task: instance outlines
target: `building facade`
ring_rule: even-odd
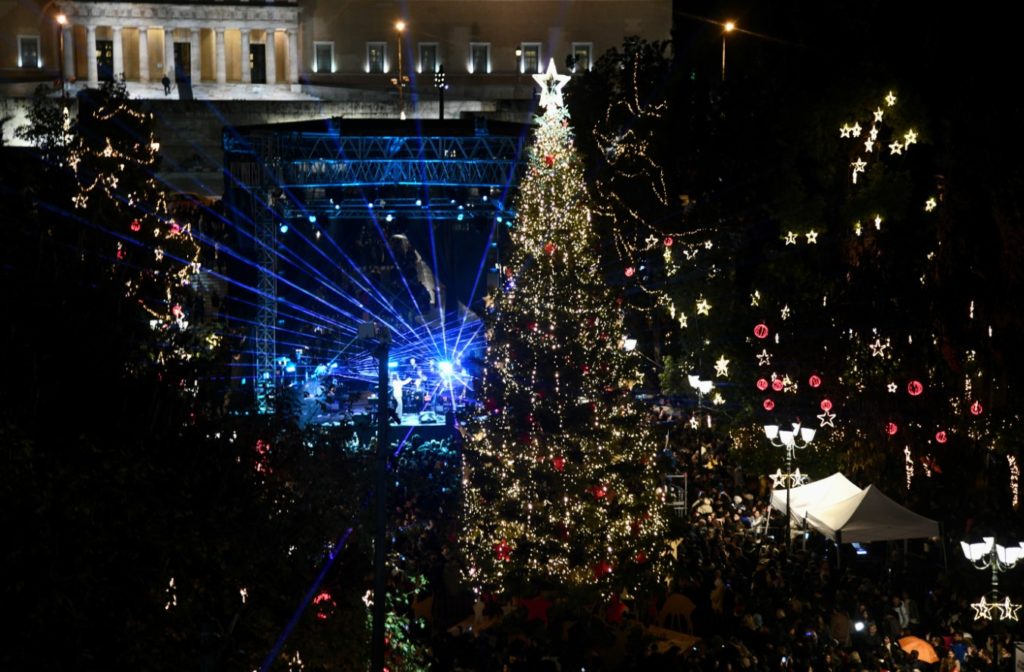
[[[532,96],[532,74],[541,70],[552,57],[560,69],[586,70],[605,50],[622,44],[624,37],[637,36],[650,40],[668,39],[672,20],[672,0],[409,0],[402,2],[301,0],[294,2],[272,0],[221,2],[93,2],[85,0],[51,0],[45,3],[10,3],[0,10],[0,79],[10,94],[13,87],[46,81],[95,84],[122,75],[128,82],[155,83],[163,78],[207,85],[259,85],[307,92],[321,98],[345,100],[368,95],[393,95],[398,91],[424,95],[435,86],[435,75],[442,67],[452,96],[485,99],[522,98]]]

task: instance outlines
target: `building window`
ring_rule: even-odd
[[[382,73],[386,72],[386,59],[385,61],[386,45],[384,42],[368,42],[366,47],[367,57],[366,71],[369,73]]]
[[[42,67],[39,57],[40,57],[39,40],[38,36],[18,36],[19,54],[18,66],[21,68],[38,68]]]
[[[440,64],[438,56],[438,47],[437,43],[419,43],[419,67],[418,72],[431,74],[436,72],[437,68]]]
[[[590,70],[592,66],[592,55],[593,47],[591,42],[572,42],[573,72],[584,72]]]
[[[334,72],[334,42],[314,42],[314,72],[321,73],[330,73]]]
[[[490,73],[491,69],[490,64],[490,43],[470,43],[470,48],[468,68],[471,74],[483,74]]]
[[[540,43],[521,43],[520,52],[521,52],[519,65],[520,73],[526,74],[541,73],[541,64],[540,53],[541,47]]]

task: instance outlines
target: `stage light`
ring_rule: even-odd
[[[393,360],[389,360],[388,363],[388,367],[389,369],[393,369],[398,367],[398,362]]]
[[[865,626],[863,622],[862,621],[858,621],[854,623],[854,628],[856,632],[861,632],[863,631]]]
[[[390,223],[391,222],[392,222],[394,218],[392,214],[390,213],[385,216],[385,221]]]
[[[463,221],[464,217],[464,214],[460,212],[457,217],[458,222],[459,221]]]
[[[280,226],[280,233],[285,234],[288,232],[289,228],[287,224],[282,223]]]
[[[285,372],[288,373],[295,373],[296,371],[296,365],[293,363],[289,363],[285,368]]]
[[[438,365],[438,369],[440,374],[444,377],[448,377],[452,376],[453,372],[453,366],[451,362],[445,361],[441,361]]]
[[[317,221],[317,216],[314,214],[310,214],[308,217],[308,221],[311,223],[316,223]]]

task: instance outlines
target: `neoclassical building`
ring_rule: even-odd
[[[533,87],[529,76],[554,58],[560,68],[586,69],[604,50],[620,45],[627,35],[653,40],[668,39],[672,21],[672,0],[408,0],[404,2],[307,0],[132,2],[73,0],[0,4],[0,84],[7,88],[43,81],[61,81],[93,84],[116,76],[140,83],[189,78],[193,85],[258,85],[301,90],[321,98],[345,100],[376,92],[393,94],[399,82],[406,79],[404,91],[426,93],[434,86],[435,74],[442,67],[453,95],[489,99],[529,97]]]

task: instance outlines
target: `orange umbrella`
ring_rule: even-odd
[[[935,663],[939,662],[939,658],[933,646],[926,641],[917,637],[910,636],[899,639],[898,642],[902,650],[909,654],[916,650],[918,654],[918,660],[925,663]]]

